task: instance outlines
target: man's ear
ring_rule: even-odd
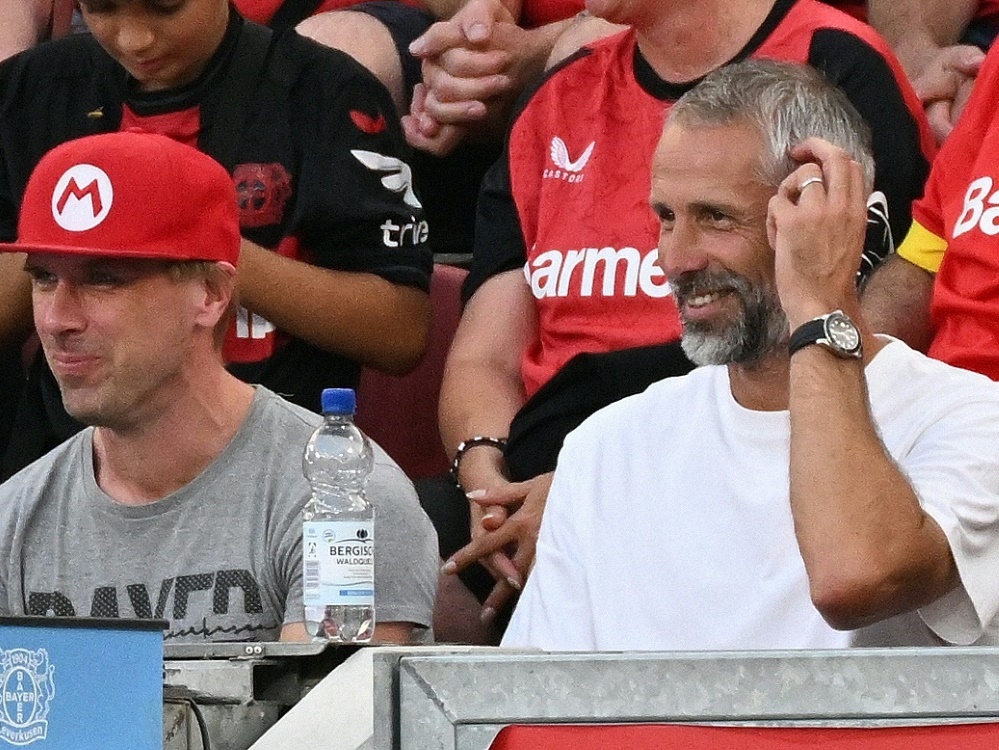
[[[201,281],[198,291],[196,321],[209,329],[214,329],[221,319],[227,315],[235,299],[237,272],[235,266],[228,262],[220,261],[214,263]]]

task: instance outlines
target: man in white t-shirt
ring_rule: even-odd
[[[854,281],[872,175],[864,127],[842,94],[809,69],[781,63],[751,62],[723,68],[679,101],[670,115],[655,156],[651,202],[662,224],[658,251],[684,321],[683,349],[701,367],[686,377],[665,380],[594,415],[568,438],[561,454],[540,532],[536,564],[502,643],[558,650],[660,650],[822,648],[868,645],[999,643],[994,622],[999,605],[999,384],[931,360],[894,340],[875,335],[861,316]]]

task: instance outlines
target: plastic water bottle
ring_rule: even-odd
[[[303,579],[306,628],[312,637],[342,643],[355,643],[370,641],[375,627],[373,534],[374,512],[365,495],[365,485],[373,467],[374,459],[370,442],[353,422],[357,397],[352,389],[332,388],[322,392],[323,423],[310,437],[303,456],[303,471],[313,491],[304,511],[303,536]]]

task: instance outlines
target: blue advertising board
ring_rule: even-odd
[[[163,742],[163,622],[156,621],[77,618],[5,617],[0,618],[0,750],[12,747],[51,750],[91,748],[106,750],[161,750]]]

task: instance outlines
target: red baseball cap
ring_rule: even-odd
[[[0,244],[2,252],[39,252],[175,260],[238,261],[240,245],[239,215],[234,184],[226,170],[209,156],[165,136],[131,131],[90,136],[60,144],[45,155],[34,169],[25,190],[20,212],[18,241]]]

